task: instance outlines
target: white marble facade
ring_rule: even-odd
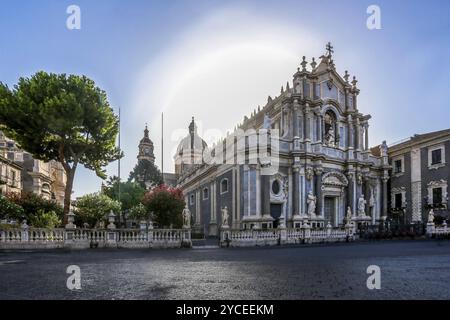
[[[293,78],[282,90],[278,97],[269,97],[266,106],[257,109],[236,128],[247,132],[252,129],[257,131],[268,126],[273,130],[277,128],[280,137],[277,146],[277,162],[272,175],[261,174],[267,164],[260,161],[237,163],[233,165],[199,165],[187,172],[180,172],[180,184],[187,196],[193,194],[207,182],[211,185],[219,186],[221,177],[229,171],[232,194],[229,199],[221,199],[221,193],[215,192],[211,195],[214,205],[204,206],[197,204],[195,210],[203,210],[197,223],[208,229],[209,217],[218,217],[222,206],[227,205],[234,228],[247,228],[298,227],[306,221],[315,226],[324,226],[330,223],[335,227],[344,225],[348,206],[356,218],[360,196],[365,199],[365,221],[374,224],[385,218],[383,212],[387,212],[387,181],[389,166],[386,152],[382,149],[379,156],[374,156],[369,149],[369,121],[372,117],[359,113],[357,99],[359,92],[355,76],[351,82],[347,72],[342,76],[336,71],[331,49],[316,63],[314,59],[309,63],[304,58]],[[315,198],[313,211],[307,209],[313,204],[308,201],[308,195]]]

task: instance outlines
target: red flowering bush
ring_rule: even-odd
[[[147,210],[147,212],[152,212],[154,221],[158,224],[159,227],[166,227],[181,228],[182,224],[182,211],[185,206],[184,198],[181,189],[176,188],[172,188],[162,185],[153,189],[145,194],[142,202]]]

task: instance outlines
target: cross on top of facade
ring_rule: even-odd
[[[332,53],[334,53],[333,47],[329,41],[326,46],[326,50],[329,57],[331,57]]]

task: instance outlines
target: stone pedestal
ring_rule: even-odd
[[[434,222],[428,222],[427,224],[426,231],[427,237],[432,237],[433,233],[434,235],[435,230],[435,226]]]
[[[191,230],[192,229],[188,226],[183,226],[182,233],[182,242],[181,246],[185,248],[188,248],[192,247]]]
[[[310,243],[311,241],[311,227],[308,223],[304,223],[302,227],[304,234],[304,239],[305,243]]]
[[[223,247],[229,247],[231,240],[231,236],[230,227],[227,225],[223,225],[221,226],[220,237],[220,246]]]
[[[330,222],[329,221],[326,227],[327,235],[327,237],[330,237],[331,235],[332,230],[332,226]]]

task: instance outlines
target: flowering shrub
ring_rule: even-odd
[[[23,218],[27,220],[27,221],[31,221],[32,217],[37,215],[40,210],[44,212],[53,212],[57,215],[59,219],[63,219],[63,208],[55,201],[46,199],[36,194],[27,192],[22,192],[21,194],[13,193],[7,194],[7,198],[12,202],[17,205],[23,208],[24,212]]]
[[[182,225],[182,211],[185,205],[183,194],[180,188],[172,188],[162,185],[153,189],[145,194],[142,202],[147,210],[147,212],[153,213],[154,220],[158,225],[160,227],[167,227],[180,228]]]

